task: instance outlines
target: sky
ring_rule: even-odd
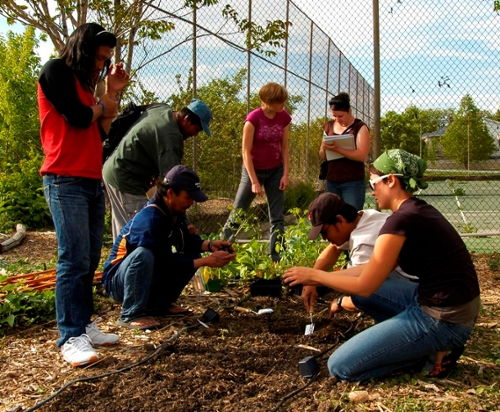
[[[439,108],[458,107],[461,98],[467,93],[471,94],[477,106],[492,111],[499,110],[500,97],[498,56],[500,49],[500,39],[497,33],[500,26],[500,16],[493,11],[493,0],[379,0],[382,112],[389,110],[401,111],[412,104]],[[328,34],[359,71],[373,84],[373,2],[366,0],[337,0],[329,3],[312,0],[292,0]]]
[[[500,47],[500,39],[497,34],[500,23],[500,16],[493,11],[493,0],[379,0],[381,72],[381,101],[382,115],[389,110],[400,112],[412,104],[425,108],[458,108],[460,101],[465,94],[470,93],[478,107],[495,112],[499,109],[500,93],[498,54]],[[373,59],[373,2],[368,0],[292,0],[328,36],[370,84],[374,86]],[[42,43],[39,52],[42,62],[47,60],[52,50],[51,42]],[[22,31],[22,26],[7,26],[4,19],[0,17],[0,34],[9,30]],[[256,6],[256,13],[263,11],[261,6]]]

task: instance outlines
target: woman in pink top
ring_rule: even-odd
[[[284,192],[288,185],[289,161],[289,155],[288,140],[291,117],[284,107],[289,94],[284,87],[276,83],[268,83],[259,90],[261,106],[248,114],[244,122],[242,155],[243,161],[241,180],[236,196],[233,210],[224,228],[224,238],[231,240],[238,225],[234,221],[234,212],[238,209],[247,210],[256,196],[262,196],[265,190],[267,196],[269,216],[271,226],[270,251],[273,261],[279,261],[280,257],[276,247],[278,237],[284,232]]]

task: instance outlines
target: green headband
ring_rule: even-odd
[[[425,161],[417,156],[400,149],[392,149],[385,152],[374,161],[373,165],[376,169],[385,174],[394,174],[398,173],[403,175],[402,179],[405,185],[404,190],[410,193],[412,193],[420,189],[424,189],[428,187],[428,183],[423,178],[424,171],[426,170],[427,166]]]

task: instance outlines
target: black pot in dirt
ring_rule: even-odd
[[[281,279],[259,279],[250,285],[250,291],[253,296],[280,296],[282,293],[282,283]]]
[[[214,278],[216,279],[210,279],[205,285],[207,291],[210,292],[220,292],[222,287],[222,283],[221,279],[220,279]]]

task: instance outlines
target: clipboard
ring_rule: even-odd
[[[327,136],[324,134],[323,139],[326,145],[335,143],[335,145],[345,149],[352,150],[356,150],[355,142],[355,138],[353,134],[344,134],[340,135]],[[334,160],[345,157],[345,156],[337,152],[326,149],[325,152],[326,156],[326,160],[331,161],[329,160]]]

